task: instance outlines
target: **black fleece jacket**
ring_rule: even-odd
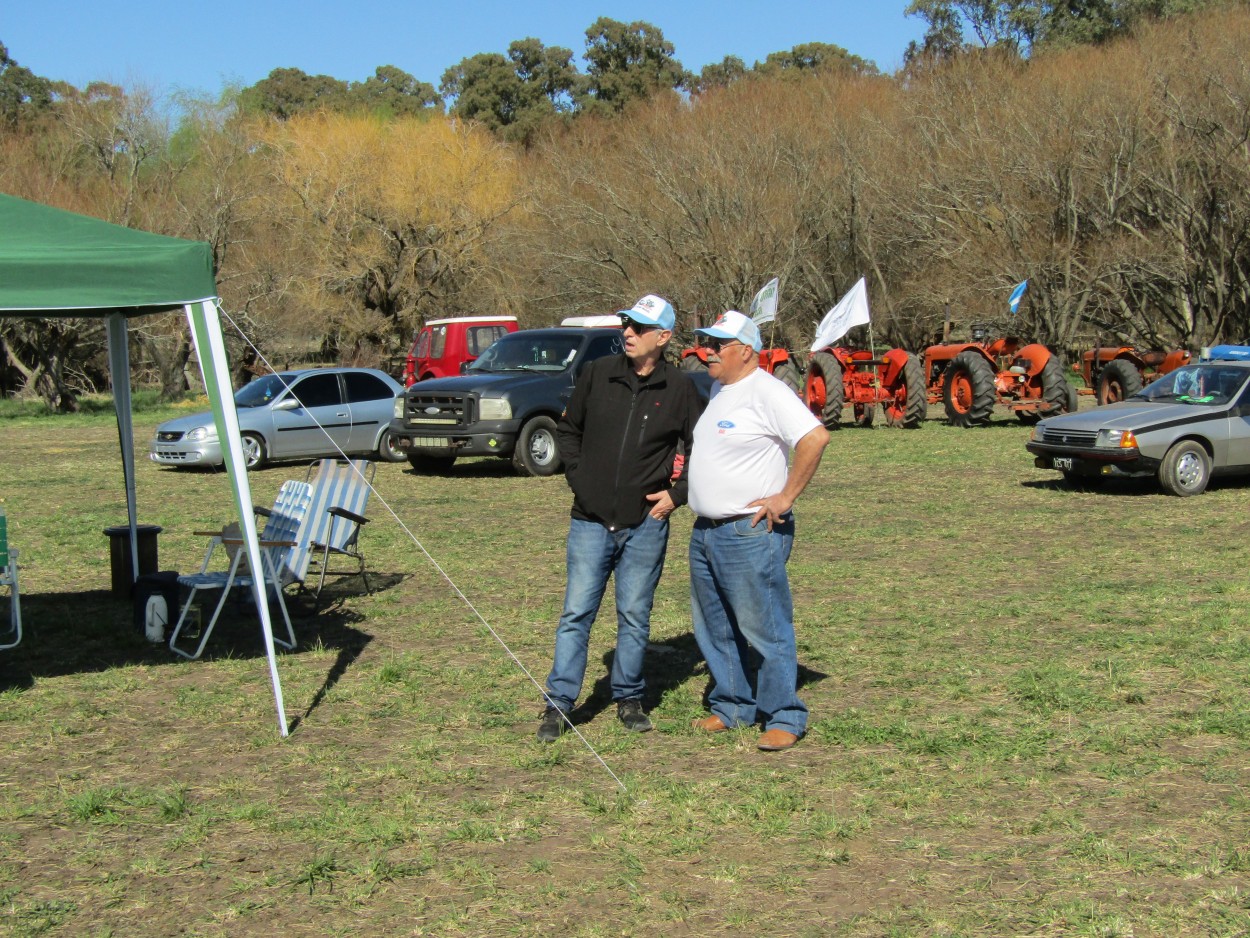
[[[574,494],[572,517],[599,522],[613,530],[640,524],[652,506],[644,497],[669,488],[675,506],[687,503],[687,479],[684,460],[674,480],[674,458],[680,452],[688,456],[693,440],[693,429],[705,406],[693,382],[682,371],[662,359],[645,379],[638,377],[625,354],[600,358],[584,368],[558,426],[559,451],[564,462],[566,478]]]

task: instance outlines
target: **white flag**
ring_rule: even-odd
[[[817,328],[816,337],[810,350],[814,352],[831,346],[855,326],[869,323],[870,315],[865,280],[861,277],[857,282],[826,315]]]
[[[779,287],[779,278],[773,278],[757,293],[752,302],[750,308],[752,321],[758,326],[775,320],[777,311]]]

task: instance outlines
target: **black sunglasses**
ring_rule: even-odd
[[[659,325],[641,323],[627,316],[620,316],[621,329],[632,328],[635,333],[640,335],[650,331],[658,329]]]
[[[738,339],[727,339],[704,336],[702,342],[702,346],[714,352],[718,352],[725,347],[737,344],[742,344]]]

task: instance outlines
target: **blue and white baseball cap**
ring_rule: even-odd
[[[730,310],[721,314],[712,326],[696,329],[695,333],[726,340],[736,340],[758,352],[763,346],[758,326],[748,317],[742,313],[734,310]]]
[[[620,311],[619,315],[633,320],[641,324],[655,326],[661,329],[672,331],[675,325],[675,315],[672,305],[664,298],[650,293],[638,300],[631,309]]]

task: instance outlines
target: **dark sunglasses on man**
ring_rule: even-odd
[[[659,326],[652,324],[641,323],[627,316],[622,315],[620,319],[621,329],[632,328],[635,333],[639,335],[658,329]]]
[[[718,354],[723,348],[742,343],[736,339],[728,339],[704,336],[702,340],[702,346]]]

